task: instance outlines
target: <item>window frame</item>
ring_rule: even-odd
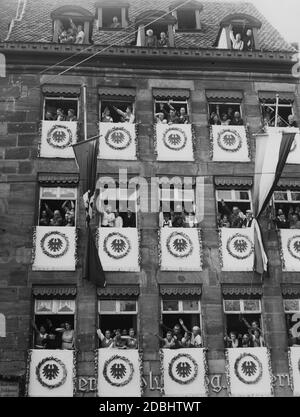
[[[191,110],[189,101],[191,101],[188,98],[184,100],[179,100],[175,99],[174,101],[174,98],[170,99],[164,98],[166,99],[158,99],[154,97],[153,98],[153,114],[155,118],[156,110],[156,105],[160,103],[164,103],[165,104],[170,103],[171,105],[173,104],[186,105],[187,111],[187,113],[186,113],[190,120],[191,120],[191,114],[190,110]]]
[[[246,315],[254,314],[258,314],[262,315],[262,306],[261,299],[259,298],[251,298],[247,299],[243,298],[223,298],[223,312],[225,315],[238,314],[248,314]],[[225,309],[225,305],[226,301],[239,301],[240,303],[240,310],[230,311],[226,311]],[[259,310],[245,310],[244,306],[244,302],[250,301],[251,300],[257,300],[259,303]]]
[[[210,119],[210,115],[211,113],[210,109],[210,105],[221,106],[219,105],[234,106],[239,106],[240,110],[239,111],[241,119],[244,119],[244,114],[242,102],[235,102],[219,101],[215,101],[207,100],[208,117],[208,121]],[[220,119],[222,115],[219,115]],[[245,124],[245,121],[244,122]]]
[[[283,298],[283,303],[284,313],[285,315],[290,314],[300,313],[300,298]],[[285,301],[294,301],[297,300],[298,302],[298,310],[286,310],[285,303]]]
[[[98,314],[99,316],[104,315],[114,315],[112,314],[121,315],[134,315],[138,316],[139,311],[138,308],[138,300],[136,299],[98,299]],[[101,311],[101,301],[115,301],[116,303],[116,310],[105,311]],[[130,301],[135,302],[136,307],[136,311],[121,311],[120,306],[121,306],[121,302],[127,302]]]
[[[76,117],[78,122],[80,115],[80,98],[79,96],[75,97],[59,96],[47,96],[45,93],[43,96],[43,109],[42,120],[45,120],[46,108],[46,100],[50,100],[55,101],[59,100],[64,101],[76,101],[77,103],[77,113]]]
[[[134,96],[127,97],[115,94],[117,95],[113,96],[108,96],[107,99],[103,96],[99,95],[99,97],[98,112],[99,112],[98,117],[99,123],[101,123],[102,113],[106,106],[102,106],[103,102],[115,102],[117,105],[119,100],[119,102],[129,103],[132,107],[132,112],[135,116],[135,122],[131,124],[136,124],[136,96],[132,97]],[[122,122],[112,122],[110,123],[119,124],[125,124]],[[103,110],[102,111],[102,107],[103,107]]]
[[[177,313],[186,314],[195,314],[199,313],[201,316],[201,300],[191,299],[187,299],[173,298],[162,297],[161,302],[161,313],[164,314],[179,314]],[[170,311],[168,310],[164,310],[164,302],[166,301],[177,301],[178,303],[179,309],[175,311],[175,310]],[[183,306],[183,302],[185,302],[186,301],[197,301],[198,305],[198,309],[196,310],[184,310]]]

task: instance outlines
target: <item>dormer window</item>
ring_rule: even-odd
[[[189,32],[190,31],[200,30],[201,28],[200,14],[203,8],[203,6],[197,2],[192,1],[182,7],[177,6],[181,6],[182,2],[178,2],[174,3],[170,6],[170,10],[175,10],[171,13],[177,20],[176,29],[179,31]]]
[[[216,45],[219,49],[230,49],[244,51],[252,51],[258,49],[258,31],[262,25],[260,21],[253,17],[248,15],[242,14],[236,14],[228,16],[220,22],[220,26],[221,26],[218,39]]]
[[[71,44],[86,44],[90,43],[91,39],[92,29],[92,21],[94,20],[94,16],[88,11],[80,7],[74,6],[65,6],[57,9],[51,13],[51,17],[53,21],[53,42]]]
[[[170,14],[166,14],[166,13],[160,10],[149,10],[142,13],[136,17],[135,22],[137,29],[136,46],[157,47],[174,47],[174,31],[173,29],[176,22],[176,18]]]
[[[121,2],[117,0],[112,0],[108,1],[104,1],[96,4],[97,12],[98,25],[98,29],[116,29],[114,30],[125,28],[128,26],[128,12],[129,4]]]

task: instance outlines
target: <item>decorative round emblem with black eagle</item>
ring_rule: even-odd
[[[193,245],[191,240],[189,236],[185,233],[176,231],[176,232],[171,233],[167,239],[166,245],[169,253],[175,257],[178,258],[185,258],[192,254],[193,249]]]
[[[173,381],[183,385],[189,384],[195,380],[198,374],[198,365],[194,358],[189,354],[183,353],[177,355],[173,357],[169,364],[168,371],[170,377]]]
[[[61,386],[65,383],[67,376],[67,370],[65,364],[59,359],[52,356],[51,357],[47,357],[40,361],[36,368],[36,376],[40,384],[45,387],[51,389],[57,388]]]
[[[300,235],[295,235],[288,239],[287,246],[288,251],[291,256],[299,260],[300,260]]]
[[[124,235],[118,232],[113,232],[108,234],[104,240],[104,245],[103,243],[104,250],[108,256],[115,259],[119,259],[123,258],[129,253],[131,249],[131,245],[129,239]]]
[[[252,242],[249,238],[249,237],[240,233],[236,233],[227,240],[227,242],[226,247],[229,254],[233,257],[237,259],[243,260],[249,257],[250,257],[254,250],[254,246]]]
[[[217,140],[218,146],[223,150],[227,152],[231,152],[233,153],[237,152],[241,149],[242,145],[242,139],[238,131],[237,131],[233,129],[225,128],[226,129],[222,130],[218,133]]]
[[[127,358],[123,356],[117,355],[112,356],[112,357],[105,361],[103,371],[103,375],[107,383],[113,386],[120,387],[125,386],[130,383],[133,377],[134,373],[134,367],[131,361]]]
[[[114,127],[108,130],[106,134],[105,135],[105,141],[107,145],[111,148],[115,150],[123,150],[127,148],[128,148],[132,141],[132,138],[130,132],[126,129],[124,127],[120,126],[121,127]]]
[[[73,136],[71,130],[67,127],[63,125],[57,124],[56,124],[51,128],[50,128],[47,134],[47,141],[50,146],[56,149],[64,149],[70,146],[71,145],[73,140]]]
[[[187,140],[187,136],[183,129],[181,129],[177,127],[170,127],[164,132],[163,137],[163,142],[166,147],[171,150],[178,151],[182,149],[186,146]]]
[[[235,374],[240,381],[246,384],[256,384],[261,379],[263,371],[263,367],[261,362],[258,357],[250,353],[242,353],[236,360],[234,366],[234,370]]]
[[[67,252],[69,248],[69,240],[67,236],[63,233],[54,230],[49,232],[45,234],[41,240],[40,245],[43,253],[48,256],[52,258],[59,258],[65,255]]]

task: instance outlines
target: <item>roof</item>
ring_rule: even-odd
[[[18,0],[2,0],[1,10],[0,25],[0,42],[2,42],[6,39],[9,29],[10,24],[12,21],[16,16],[18,5]]]
[[[174,0],[151,0],[150,4],[148,0],[126,0],[130,4],[129,11],[129,28],[116,31],[106,30],[98,30],[96,26],[96,14],[95,0],[56,0],[19,0],[25,3],[24,14],[19,20],[15,20],[8,37],[8,42],[52,42],[53,30],[53,23],[51,17],[51,13],[61,6],[79,6],[84,8],[95,16],[93,24],[92,43],[100,45],[111,45],[126,46],[134,43],[135,39],[135,29],[134,22],[136,17],[142,13],[150,9],[160,11],[168,12],[174,4]],[[258,33],[259,49],[270,51],[293,51],[293,48],[251,3],[239,2],[215,2],[198,1],[204,8],[200,11],[202,30],[195,32],[177,32],[175,35],[176,46],[184,48],[213,48],[219,34],[220,27],[220,23],[226,16],[238,13],[247,14],[262,22],[262,26]],[[11,4],[16,3],[16,0],[6,0],[3,8],[11,9]],[[2,22],[2,26],[6,24]]]

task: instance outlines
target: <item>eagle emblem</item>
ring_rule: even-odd
[[[60,130],[57,130],[53,132],[53,137],[52,135],[54,142],[59,143],[64,142],[66,139],[66,135],[64,131]]]
[[[109,129],[105,135],[105,141],[107,145],[111,148],[115,150],[122,150],[128,148],[132,141],[132,136],[130,132],[126,129],[122,127],[114,127],[110,129]]]
[[[54,363],[49,363],[44,366],[42,372],[43,376],[48,380],[56,379],[59,373],[59,369],[57,365]]]
[[[186,146],[187,140],[187,136],[184,130],[179,128],[169,127],[164,133],[162,139],[165,146],[170,149],[176,151],[178,151],[182,149]]]
[[[253,376],[257,372],[257,368],[256,364],[252,361],[251,360],[247,360],[242,363],[241,368],[242,372],[247,376]]]
[[[186,362],[178,362],[178,363],[176,366],[176,371],[177,375],[183,378],[190,376],[192,369],[190,363]]]
[[[60,251],[63,245],[63,243],[61,239],[59,238],[50,238],[47,245],[49,249],[50,250],[54,252]]]
[[[134,374],[134,368],[133,364],[127,357],[118,355],[113,355],[108,359],[104,362],[103,373],[104,378],[106,382],[113,386],[120,387],[125,386],[131,382]]]
[[[233,257],[237,259],[245,259],[249,257],[250,257],[254,250],[254,246],[252,242],[248,236],[247,235],[243,235],[239,233],[236,233],[227,240],[226,244],[226,248],[229,254]]]
[[[111,138],[114,143],[119,144],[123,142],[124,140],[124,134],[120,131],[115,131],[111,134]]]
[[[168,372],[171,379],[179,384],[183,385],[188,384],[194,381],[198,374],[198,365],[195,359],[192,355],[185,353],[181,353],[174,356],[171,360],[168,367]]]
[[[300,259],[300,236],[298,235],[296,235],[289,238],[287,243],[287,247],[289,254],[298,260]]]
[[[67,376],[67,370],[65,365],[60,359],[53,357],[46,357],[37,365],[36,370],[36,375],[37,379],[41,385],[49,389],[53,389],[58,387],[62,385],[66,382]]]
[[[50,146],[54,148],[60,149],[64,149],[71,145],[73,138],[73,136],[71,130],[67,127],[63,125],[53,125],[47,133],[47,141]]]
[[[193,251],[193,244],[190,238],[186,233],[180,232],[172,232],[168,237],[166,243],[167,249],[169,253],[175,257],[188,257]]]
[[[178,251],[179,252],[184,252],[187,248],[188,244],[186,240],[182,238],[178,238],[173,241],[173,245],[174,249]]]
[[[300,252],[300,241],[298,240],[296,240],[293,245],[294,250],[298,253]]]
[[[121,379],[125,377],[126,373],[126,368],[123,363],[114,363],[111,367],[110,372],[113,378],[117,379]]]
[[[174,146],[176,146],[181,142],[181,138],[179,134],[175,133],[173,133],[169,135],[168,139],[170,143]]]
[[[224,143],[228,146],[233,146],[235,144],[236,140],[235,136],[233,134],[229,133],[228,133],[224,135],[223,139]]]
[[[248,245],[246,241],[243,239],[236,239],[233,244],[233,245],[237,252],[242,253],[246,251]]]
[[[124,257],[130,252],[131,248],[131,244],[128,238],[124,235],[118,232],[112,232],[107,235],[104,240],[103,244],[103,248],[107,255],[112,258],[116,259],[120,259]]]
[[[236,376],[242,383],[247,384],[255,384],[262,378],[263,368],[262,364],[258,357],[250,353],[245,352],[239,356],[236,360],[234,364],[234,372]]]
[[[126,242],[122,239],[117,238],[113,240],[111,244],[111,247],[115,252],[120,253],[124,251],[126,247]]]
[[[57,258],[61,257],[65,255],[69,249],[69,240],[67,236],[65,234],[58,231],[52,231],[47,233],[41,238],[40,245],[43,253],[48,256],[52,258]]]

